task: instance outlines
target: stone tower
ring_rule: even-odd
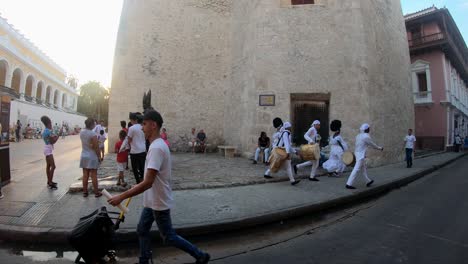
[[[328,122],[336,118],[343,121],[342,135],[352,144],[361,122],[371,123],[374,140],[384,146],[386,151],[375,156],[374,162],[380,164],[396,161],[401,155],[402,141],[407,129],[413,125],[414,114],[409,72],[410,62],[404,21],[399,0],[316,0],[314,5],[292,5],[290,0],[126,0],[123,8],[115,55],[109,118],[111,138],[118,133],[119,121],[127,119],[128,112],[141,110],[142,94],[150,88],[153,93],[153,106],[163,114],[170,140],[177,150],[184,150],[191,127],[206,130],[211,145],[226,144],[237,146],[242,153],[252,153],[261,130],[272,134],[271,121],[277,116],[294,123],[294,142],[301,143],[303,130],[310,126],[313,120],[319,117],[324,125],[320,132],[326,139]],[[274,96],[274,106],[260,106],[259,95]]]

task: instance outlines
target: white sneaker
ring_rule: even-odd
[[[3,199],[4,197],[4,196],[1,192],[0,194],[0,199]]]

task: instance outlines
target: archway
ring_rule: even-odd
[[[42,102],[38,100],[42,100],[43,88],[44,85],[42,81],[39,81],[37,85],[36,94],[35,96],[37,101],[40,102]]]
[[[52,88],[51,86],[47,86],[46,91],[46,103],[50,103],[51,101],[51,94]]]
[[[7,61],[5,60],[0,60],[0,85],[6,86],[6,75],[8,71],[8,66],[9,66]]]
[[[66,108],[68,106],[67,103],[67,97],[66,93],[63,93],[62,98],[62,103],[61,107],[64,108]]]
[[[32,92],[33,88],[34,78],[32,75],[29,75],[26,80],[25,92],[26,100],[31,101],[32,99]]]
[[[17,92],[18,94],[20,93],[20,89],[21,83],[23,77],[23,73],[21,69],[18,68],[14,70],[12,78],[11,88]]]
[[[54,93],[54,98],[53,105],[58,106],[58,101],[59,97],[58,99],[59,93],[58,89],[57,91],[56,89]]]

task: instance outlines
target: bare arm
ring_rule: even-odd
[[[98,136],[93,136],[91,139],[91,146],[98,156],[100,155],[99,148],[99,143],[97,137]]]
[[[132,188],[128,190],[123,193],[119,194],[108,200],[108,203],[114,206],[118,205],[119,204],[124,200],[128,198],[133,197],[142,193],[153,186],[154,181],[158,174],[158,171],[157,171],[153,169],[146,169],[146,174],[143,181]]]

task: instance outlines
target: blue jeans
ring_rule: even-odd
[[[204,253],[192,244],[176,234],[175,230],[173,229],[170,214],[170,210],[160,211],[156,211],[149,208],[144,208],[141,215],[137,229],[137,232],[139,237],[140,251],[139,263],[141,264],[152,263],[151,238],[150,230],[155,220],[164,244],[172,246],[184,251],[189,254],[197,260],[204,256]]]
[[[406,158],[407,166],[410,167],[413,165],[413,159],[412,155],[413,153],[413,149],[409,148],[404,149],[406,150]]]

